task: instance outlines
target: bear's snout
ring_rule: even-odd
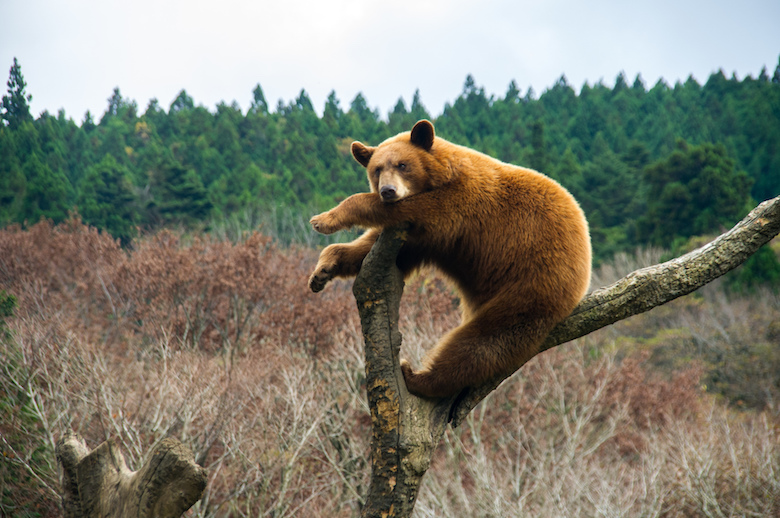
[[[380,190],[380,195],[383,201],[394,201],[397,197],[397,188],[392,185],[383,185]]]

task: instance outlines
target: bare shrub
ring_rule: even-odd
[[[662,259],[664,251],[658,248],[650,247],[641,247],[636,249],[632,255],[625,252],[620,252],[610,259],[602,262],[600,266],[592,272],[591,289],[611,284],[633,271],[659,263]]]
[[[426,350],[433,346],[442,335],[459,324],[460,320],[459,303],[456,292],[452,288],[448,281],[434,271],[426,271],[413,276],[406,284],[400,309],[400,319],[399,326],[404,338],[402,356],[411,358],[415,363],[419,363]]]
[[[24,232],[17,225],[0,230],[0,285],[19,299],[17,314],[25,315],[35,312],[44,315],[66,308],[77,318],[83,332],[98,331],[105,326],[104,320],[95,321],[90,313],[94,305],[105,305],[112,267],[125,257],[117,241],[107,234],[85,225],[76,216],[55,227],[45,219]]]
[[[288,340],[316,349],[329,347],[338,327],[344,322],[323,309],[322,301],[306,290],[306,281],[311,254],[306,251],[289,249],[282,253],[266,236],[255,232],[237,244],[206,237],[194,237],[189,244],[183,244],[179,235],[166,231],[141,242],[128,261],[119,267],[116,276],[116,288],[119,298],[123,300],[127,317],[134,321],[146,340],[159,341],[164,333],[175,337],[180,344],[213,350],[220,348],[231,350],[235,347],[245,350],[247,341]],[[324,297],[332,309],[334,305],[346,305],[348,299],[335,290]]]
[[[17,464],[36,494],[55,509],[57,483],[52,449],[58,435],[71,428],[95,445],[110,437],[117,438],[132,468],[141,464],[143,454],[165,437],[175,435],[194,451],[199,461],[210,470],[209,492],[193,513],[200,515],[275,513],[279,516],[295,515],[302,507],[354,509],[364,477],[365,444],[357,431],[365,422],[365,406],[355,402],[362,397],[358,349],[354,303],[343,285],[332,290],[325,302],[309,294],[305,283],[313,253],[302,249],[278,250],[266,237],[255,233],[236,245],[206,237],[188,238],[167,231],[136,242],[134,249],[124,252],[112,239],[73,220],[56,227],[44,222],[24,231],[17,228],[0,231],[0,286],[19,296],[18,315],[9,322],[12,338],[2,342],[3,374],[0,389],[3,401],[23,409],[23,421],[13,411],[2,426],[5,454]],[[2,477],[0,487],[19,488],[20,480]],[[311,477],[312,468],[323,476]]]
[[[669,502],[682,516],[780,516],[780,479],[777,472],[779,435],[777,424],[769,421],[766,413],[758,416],[737,415],[715,404],[706,409],[704,427],[682,427],[676,422],[661,446],[667,456],[668,469],[664,471],[665,482],[669,485]]]
[[[18,296],[19,306],[7,323],[12,337],[0,341],[0,443],[5,464],[0,468],[1,514],[59,516],[54,442],[68,428],[80,433],[92,445],[116,437],[132,469],[142,465],[144,454],[165,437],[174,436],[190,447],[210,475],[206,492],[189,516],[353,516],[359,513],[367,487],[369,447],[362,337],[348,283],[338,282],[320,295],[309,295],[305,282],[316,255],[305,248],[280,248],[262,234],[248,234],[236,241],[164,232],[137,240],[131,250],[122,250],[114,240],[73,220],[57,227],[44,222],[29,229],[0,229],[0,288]],[[753,516],[777,514],[780,465],[777,407],[767,402],[762,412],[735,412],[711,395],[708,356],[692,362],[693,351],[732,351],[752,343],[768,345],[780,313],[777,297],[768,293],[743,299],[726,294],[717,286],[540,355],[502,385],[457,430],[449,430],[420,493],[416,516]],[[458,301],[441,277],[427,272],[408,280],[401,310],[404,354],[418,357],[458,321]]]
[[[770,516],[778,512],[778,436],[767,415],[731,414],[699,392],[697,368],[681,373],[671,381],[642,370],[643,356],[618,361],[615,352],[593,358],[587,342],[543,354],[525,366],[521,375],[508,379],[482,408],[476,408],[461,430],[449,431],[435,459],[416,507],[415,516],[443,517],[534,516]]]

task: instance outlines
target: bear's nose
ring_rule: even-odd
[[[396,197],[397,191],[396,187],[391,185],[386,185],[381,187],[380,191],[380,195],[382,199],[386,201],[388,200],[392,200]]]

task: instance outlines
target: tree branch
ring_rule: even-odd
[[[416,397],[407,392],[399,364],[400,334],[398,330],[398,309],[404,282],[395,265],[395,258],[405,238],[404,229],[389,229],[384,231],[365,260],[353,288],[361,318],[366,347],[367,390],[372,419],[372,478],[363,516],[410,516],[422,477],[449,421],[457,427],[473,408],[503,381],[504,376],[469,390],[458,398],[434,401]],[[636,314],[641,313],[696,290],[738,266],[780,232],[780,196],[761,204],[731,230],[704,247],[668,262],[635,271],[612,285],[596,290],[585,298],[570,315],[552,331],[539,351],[544,351]]]
[[[733,228],[705,246],[666,262],[634,271],[611,285],[597,289],[582,300],[569,317],[555,327],[540,348],[541,352],[583,336],[616,322],[659,306],[694,291],[739,266],[761,247],[780,233],[780,196],[761,203]],[[452,426],[458,426],[471,410],[503,381],[502,377],[470,391],[453,410]]]

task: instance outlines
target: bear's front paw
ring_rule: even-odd
[[[333,266],[319,265],[318,266],[311,275],[309,279],[309,287],[311,291],[316,293],[322,291],[328,282],[333,279]]]
[[[335,218],[330,211],[315,216],[310,219],[310,223],[317,232],[324,234],[331,234],[340,229]]]

